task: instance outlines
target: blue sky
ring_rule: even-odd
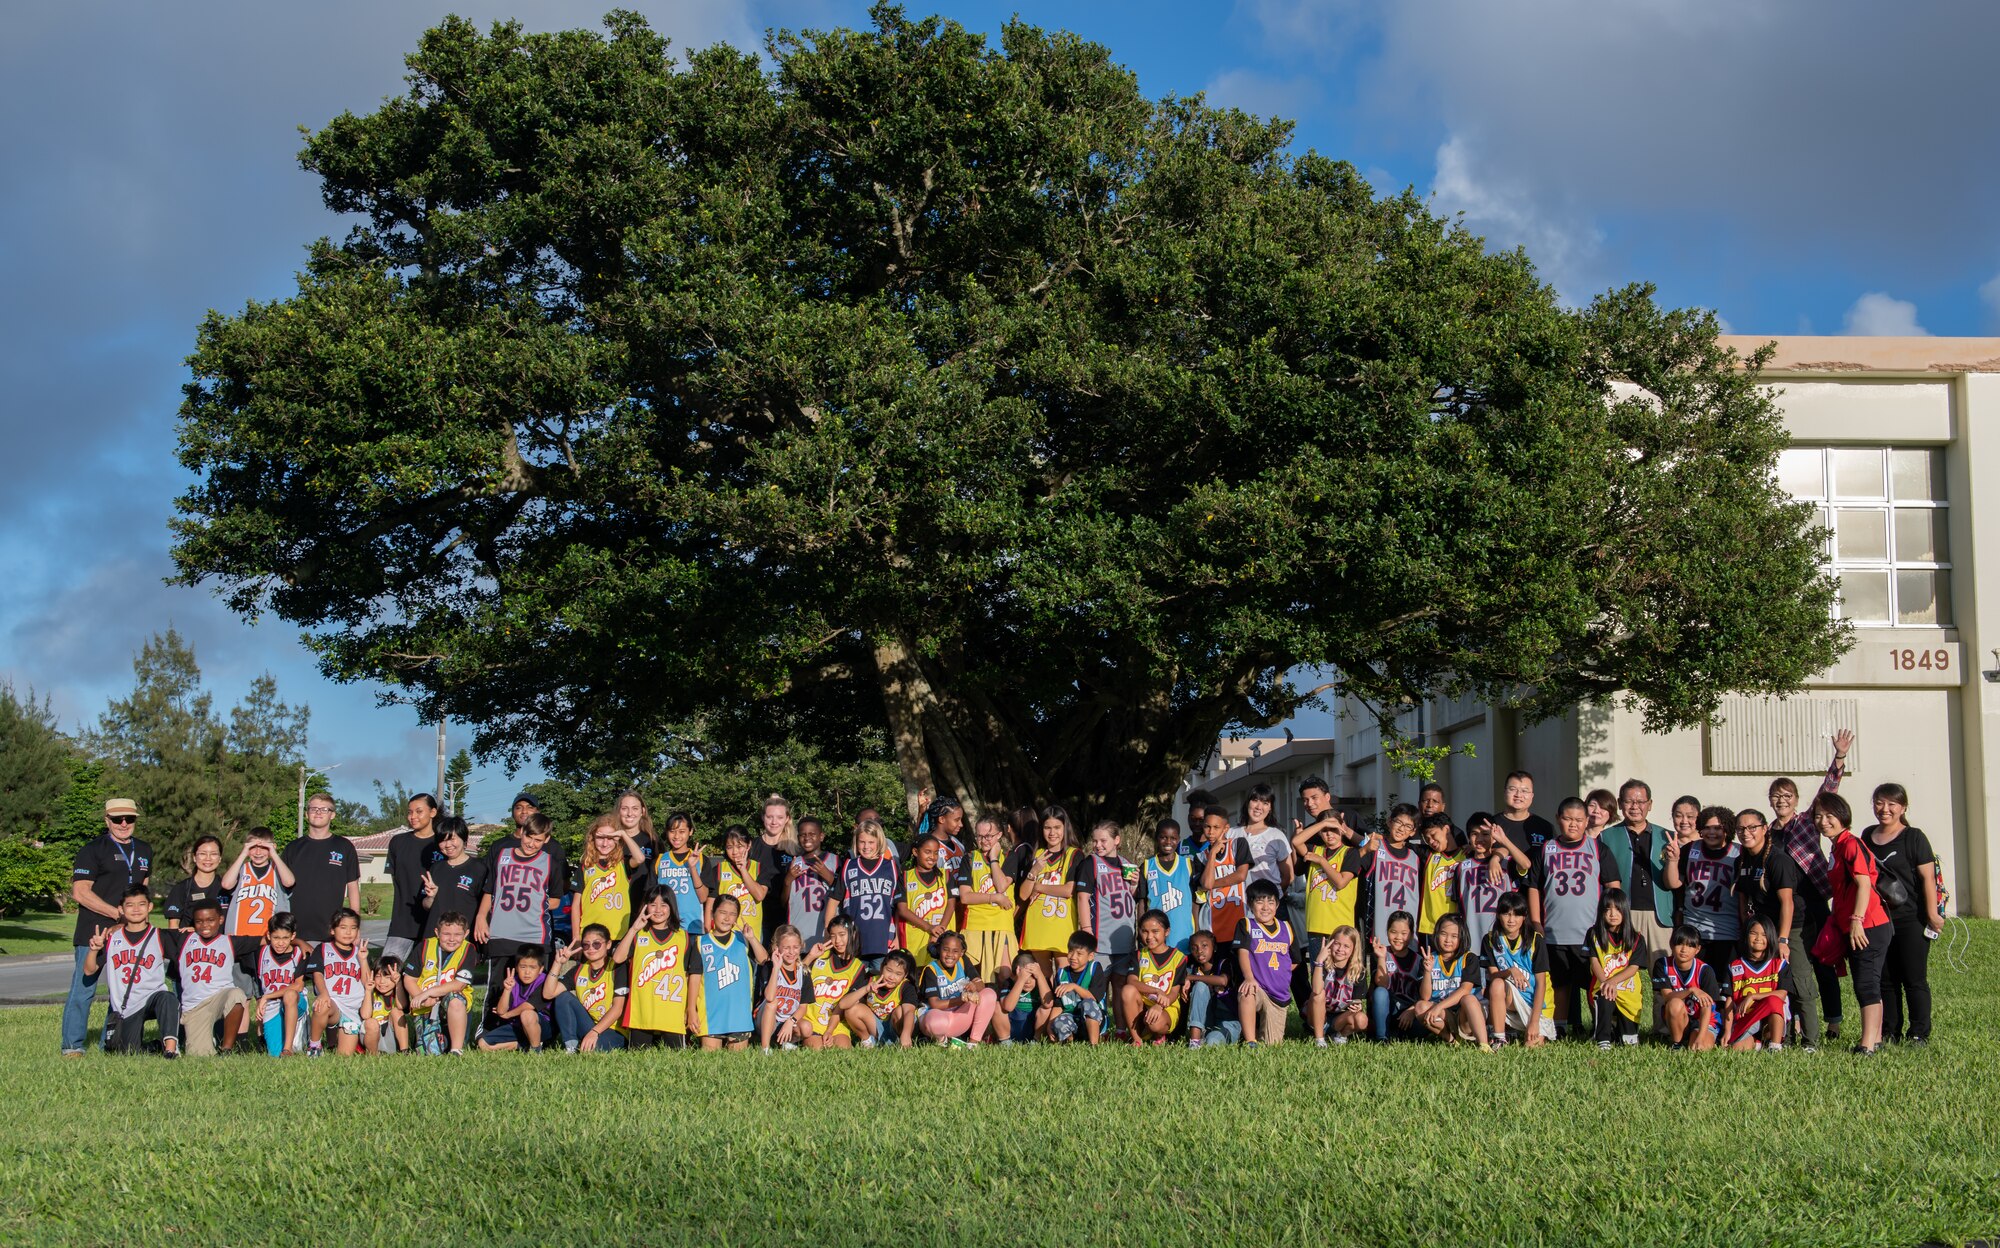
[[[1990,120],[2000,113],[2000,82],[1988,59],[2000,40],[2000,7],[1981,3],[1878,5],[1790,0],[1584,2],[1244,0],[1238,3],[939,4],[939,11],[987,32],[1013,14],[1105,43],[1153,96],[1207,91],[1211,100],[1298,120],[1297,144],[1353,161],[1383,190],[1413,186],[1499,246],[1525,245],[1564,297],[1577,302],[1610,285],[1650,279],[1669,303],[1713,307],[1741,333],[2000,333],[2000,168]],[[372,779],[429,786],[434,738],[403,709],[376,707],[373,688],[325,683],[284,623],[243,624],[202,591],[165,587],[170,502],[189,482],[173,457],[182,362],[201,314],[287,293],[306,242],[341,230],[295,162],[299,133],[346,109],[365,111],[400,86],[401,56],[439,15],[520,16],[537,28],[594,24],[608,3],[454,4],[385,0],[309,6],[219,0],[194,6],[123,3],[15,6],[0,54],[0,375],[10,486],[0,498],[0,677],[50,694],[65,722],[87,721],[129,683],[132,652],[169,621],[192,638],[218,700],[232,702],[262,670],[314,710],[311,755],[346,795],[367,797]],[[754,47],[766,28],[863,24],[857,2],[627,2],[686,47],[722,40]],[[500,812],[520,779],[482,768],[472,796],[475,815]]]

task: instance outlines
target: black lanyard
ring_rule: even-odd
[[[118,1013],[122,1019],[128,1016],[130,998],[142,965],[145,951],[158,933],[151,927],[135,948],[134,959],[124,978],[124,992]],[[121,926],[118,930],[119,935],[124,935],[124,930]],[[126,937],[128,946],[131,941]]]

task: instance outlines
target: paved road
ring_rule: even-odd
[[[67,993],[73,970],[73,955],[67,952],[51,955],[26,955],[0,958],[0,1004],[13,1005],[44,1003],[50,1000],[59,1000]],[[387,931],[387,920],[374,920],[363,923],[364,936],[378,948]],[[100,983],[100,998],[106,992]]]

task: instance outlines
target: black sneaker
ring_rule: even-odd
[[[1909,1036],[1902,1042],[1911,1048],[1928,1048],[1928,1037],[1922,1036]]]
[[[1861,1056],[1873,1056],[1879,1053],[1882,1046],[1878,1044],[1872,1047],[1857,1043],[1850,1049],[1851,1053]]]

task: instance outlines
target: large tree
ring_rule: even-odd
[[[182,414],[181,459],[198,477],[176,520],[179,577],[304,626],[333,678],[386,681],[425,714],[475,723],[482,753],[643,771],[691,716],[751,747],[794,736],[851,757],[868,731],[886,729],[910,794],[930,783],[984,805],[1046,798],[1125,818],[1155,809],[1224,728],[1276,724],[1311,695],[1287,674],[1322,666],[1375,707],[1438,691],[1515,698],[1534,716],[1616,693],[1636,699],[1655,728],[1702,720],[1726,691],[1788,691],[1841,652],[1808,509],[1787,503],[1769,477],[1784,434],[1748,363],[1719,346],[1711,315],[1658,309],[1642,287],[1566,310],[1521,253],[1496,254],[1410,193],[1378,197],[1347,163],[1289,151],[1290,126],[1180,98],[1151,102],[1102,46],[1012,22],[998,41],[882,6],[871,29],[774,36],[767,61],[721,46],[680,59],[636,16],[613,13],[604,34],[442,24],[409,57],[408,92],[311,134],[301,159],[353,230],[313,245],[295,295],[203,322]]]

